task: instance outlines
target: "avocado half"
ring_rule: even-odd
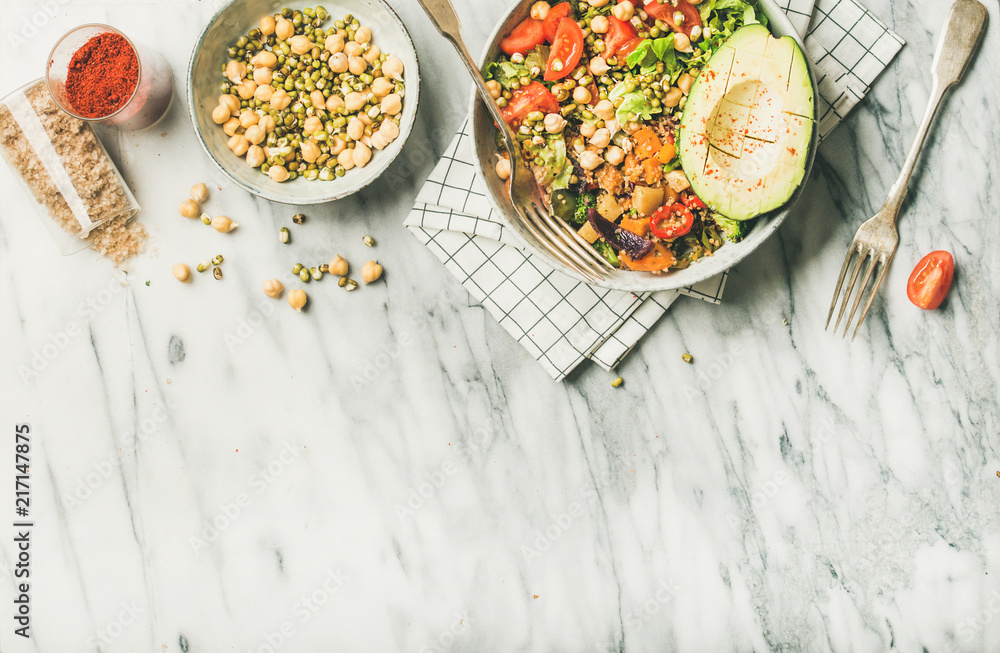
[[[682,167],[696,194],[713,210],[733,220],[748,220],[780,207],[788,201],[803,180],[814,128],[814,94],[807,63],[796,41],[791,37],[774,38],[765,26],[754,24],[738,29],[713,55],[689,92],[679,128],[680,159]]]

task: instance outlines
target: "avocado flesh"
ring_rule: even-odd
[[[735,220],[748,220],[784,205],[802,182],[812,140],[814,108],[813,88],[806,61],[797,43],[792,37],[773,38],[766,27],[756,24],[738,29],[711,58],[691,89],[684,110],[679,131],[681,165],[696,194],[713,210]]]

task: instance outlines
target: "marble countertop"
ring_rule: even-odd
[[[0,523],[0,650],[13,652],[626,651],[1000,651],[1000,350],[1000,195],[997,191],[1000,97],[995,64],[1000,44],[994,23],[965,82],[948,98],[920,165],[901,222],[901,247],[868,322],[852,346],[822,331],[833,282],[853,230],[878,207],[901,165],[930,90],[929,66],[945,2],[865,0],[908,42],[868,97],[823,146],[799,211],[763,247],[734,270],[721,307],[681,298],[618,369],[625,385],[613,390],[612,375],[588,364],[558,385],[477,305],[401,224],[417,190],[464,117],[468,85],[457,59],[412,0],[392,2],[411,30],[422,60],[422,107],[390,188],[374,186],[342,202],[311,208],[287,248],[276,237],[294,210],[254,199],[219,177],[199,148],[182,101],[150,132],[114,135],[106,141],[140,202],[152,245],[122,276],[91,252],[60,258],[9,171],[0,173],[0,369],[3,517]],[[53,41],[77,23],[108,22],[167,56],[180,89],[191,46],[217,2],[4,1],[0,15],[0,53],[0,91],[37,78]],[[310,285],[311,310],[300,315],[262,296],[260,281],[335,252],[359,264],[374,256],[385,266],[385,282],[347,294],[328,281]],[[31,640],[13,635],[19,552],[13,518],[14,424],[32,425]],[[940,247],[954,252],[959,269],[944,308],[922,313],[905,298],[906,277],[921,254]],[[229,238],[178,217],[176,205],[199,180],[218,188],[207,208],[244,224]],[[506,1],[458,5],[470,47],[478,51]],[[176,283],[170,266],[224,253],[226,279]],[[374,251],[361,244],[363,233],[377,238]],[[40,355],[39,370],[21,374]]]

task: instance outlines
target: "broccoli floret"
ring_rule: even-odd
[[[717,214],[712,217],[718,226],[720,232],[729,242],[733,243],[740,242],[749,234],[756,222],[756,219],[742,221],[729,219]]]
[[[587,210],[591,208],[597,209],[597,201],[596,194],[589,192],[581,192],[578,198],[577,204],[572,221],[577,225],[581,225],[587,221]]]

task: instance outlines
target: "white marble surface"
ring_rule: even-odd
[[[310,209],[291,246],[279,246],[276,233],[294,211],[255,200],[220,179],[200,151],[181,102],[149,133],[121,135],[108,143],[140,201],[153,244],[120,285],[109,264],[88,253],[60,259],[7,171],[0,173],[0,387],[3,437],[0,452],[0,651],[240,651],[1000,651],[1000,452],[998,448],[1000,244],[996,62],[999,41],[995,22],[967,81],[948,99],[902,218],[902,245],[886,284],[858,341],[849,346],[821,331],[833,280],[855,225],[876,209],[900,165],[929,91],[929,61],[946,2],[866,1],[909,42],[867,99],[825,144],[798,215],[734,273],[721,308],[681,299],[619,369],[626,385],[613,391],[608,374],[589,366],[557,385],[484,313],[400,224],[419,184],[463,117],[469,83],[413,0],[394,2],[419,47],[425,91],[417,126],[390,186],[372,187],[354,199]],[[42,4],[5,1],[0,12],[1,91],[40,75],[50,44],[76,23],[106,21],[166,54],[180,86],[191,44],[216,2],[50,2],[57,15],[46,19]],[[14,636],[13,424],[24,419],[33,425],[32,640]],[[284,278],[294,261],[323,260],[338,251],[359,264],[373,253],[386,267],[385,283],[348,295],[328,281],[310,284],[311,310],[298,315],[258,291],[263,278]],[[959,270],[951,296],[941,311],[922,313],[905,300],[905,278],[920,255],[938,247],[954,252]],[[176,205],[193,182],[220,184],[208,209],[240,218],[242,229],[227,238],[177,216]],[[221,253],[227,257],[223,282],[201,277],[188,287],[171,279],[170,265]],[[505,3],[459,6],[468,40],[477,50]],[[52,341],[63,345],[26,383],[17,370]],[[364,232],[378,238],[375,251],[360,244]],[[14,43],[34,15],[39,26]]]

